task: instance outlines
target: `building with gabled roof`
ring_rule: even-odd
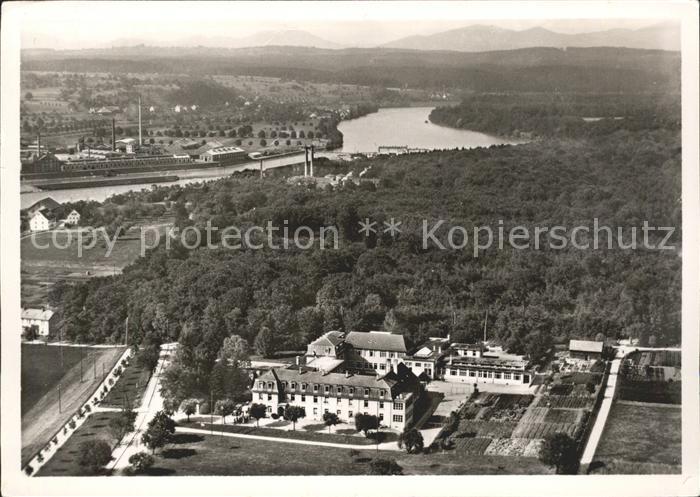
[[[382,331],[359,332],[351,331],[345,336],[346,352],[345,358],[350,368],[360,371],[374,371],[378,374],[382,375],[402,362],[407,354],[407,347],[403,335]]]
[[[601,358],[604,346],[604,342],[584,340],[575,340],[571,339],[569,343],[569,354],[571,358],[587,360],[596,360]]]
[[[396,369],[392,369],[383,375],[372,375],[354,374],[348,371],[342,372],[333,372],[321,371],[308,366],[291,366],[287,368],[275,368],[262,374],[253,385],[253,401],[266,405],[269,413],[281,414],[287,405],[304,407],[307,419],[322,420],[325,412],[334,412],[342,421],[352,423],[356,414],[360,413],[378,416],[382,425],[401,431],[413,422],[413,408],[420,393],[420,385],[417,377],[404,364],[399,364]]]
[[[55,314],[52,310],[48,309],[27,308],[22,310],[21,315],[21,323],[23,330],[36,326],[38,335],[44,337],[48,337],[54,324],[55,318]]]

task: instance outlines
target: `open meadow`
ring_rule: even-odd
[[[124,351],[124,347],[82,347],[24,344],[22,350],[22,461],[26,462],[43,446],[48,443],[53,436],[94,392],[103,379],[104,372],[110,370]],[[63,352],[63,368],[61,364],[61,352]]]
[[[589,473],[612,474],[658,474],[681,473],[681,406],[653,404],[633,403],[617,400],[611,410],[601,440],[589,469]]]

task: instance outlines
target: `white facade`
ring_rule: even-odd
[[[30,230],[35,232],[38,231],[45,231],[50,229],[52,223],[40,212],[38,210],[31,218],[29,224]]]
[[[50,334],[51,320],[54,314],[52,310],[34,309],[30,308],[22,310],[21,319],[21,323],[23,329],[35,326],[38,328],[37,332],[39,336],[46,337]]]
[[[363,397],[362,388],[350,398],[324,393],[323,391],[306,393],[288,393],[281,401],[277,394],[269,391],[265,393],[258,390],[253,397],[253,402],[265,404],[268,409],[268,416],[273,413],[281,414],[286,405],[292,405],[305,408],[306,417],[304,418],[322,422],[324,413],[331,412],[337,414],[341,422],[354,423],[354,416],[360,413],[378,416],[381,425],[401,431],[413,421],[413,395],[409,395],[407,399],[397,399],[393,400],[388,395],[386,400],[376,400]]]
[[[76,210],[72,210],[66,218],[65,220],[65,224],[76,225],[80,222],[80,215]]]

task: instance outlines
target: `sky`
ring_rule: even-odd
[[[530,4],[517,3],[498,9],[472,2],[421,3],[323,2],[236,3],[220,2],[18,2],[17,7],[22,9],[21,40],[23,48],[79,49],[138,44],[181,46],[214,45],[223,37],[239,38],[263,31],[302,30],[343,46],[373,46],[411,35],[425,35],[474,24],[487,24],[510,29],[523,29],[540,26],[562,33],[588,32],[616,28],[639,28],[660,22],[659,13],[630,9],[612,9],[604,3],[598,11],[588,2],[585,9],[570,9],[571,4],[560,6],[549,2],[546,12]],[[560,19],[542,20],[544,12]],[[634,11],[635,18],[625,20]],[[602,15],[605,19],[590,19]]]

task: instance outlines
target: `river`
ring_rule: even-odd
[[[343,153],[377,152],[379,146],[404,146],[434,150],[441,149],[487,147],[492,145],[521,143],[516,141],[472,131],[441,126],[429,122],[429,115],[433,107],[410,107],[406,108],[382,108],[377,112],[355,119],[341,122],[337,128],[343,133]]]
[[[519,142],[468,130],[455,129],[436,125],[427,120],[432,107],[409,107],[405,108],[384,108],[375,113],[340,123],[339,130],[344,134],[344,145],[340,153],[376,152],[380,145],[395,145],[434,150],[441,149],[484,147],[501,144],[511,144]],[[153,184],[147,182],[143,184],[108,186],[60,190],[27,192],[21,194],[21,208],[28,207],[37,201],[48,196],[61,203],[69,201],[86,200],[102,201],[114,194],[150,188]],[[174,182],[158,183],[164,186],[178,184],[182,185],[225,177],[236,171],[259,168],[259,161],[218,168],[185,170],[172,172],[152,173],[143,173],[144,176],[166,175],[171,174],[177,175],[180,179]],[[274,168],[303,162],[304,153],[265,160],[264,168]],[[332,156],[333,153],[318,152],[317,156]]]

